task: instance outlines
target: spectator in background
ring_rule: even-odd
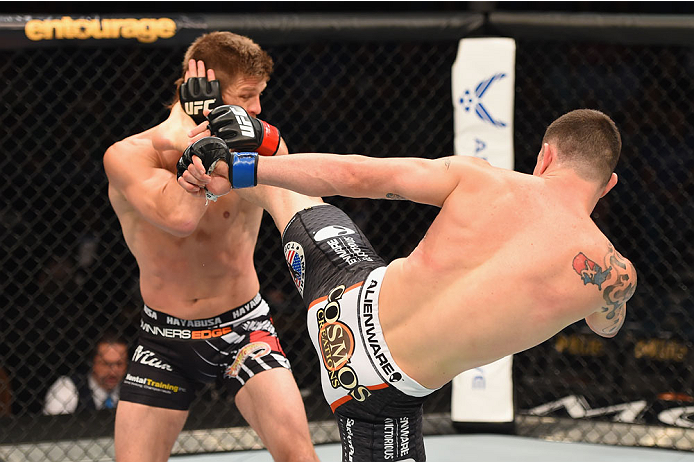
[[[46,395],[44,407],[44,414],[48,415],[67,414],[88,410],[115,409],[119,396],[121,383],[125,375],[128,363],[128,349],[127,344],[123,339],[113,332],[106,332],[98,342],[94,351],[90,373],[86,374],[77,374],[70,376],[62,376],[50,387]]]

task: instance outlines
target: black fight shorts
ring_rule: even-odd
[[[143,310],[138,343],[122,386],[120,399],[161,408],[187,410],[195,396],[196,388],[202,383],[221,382],[235,394],[251,377],[263,371],[279,367],[290,369],[290,364],[282,349],[269,313],[269,307],[258,293],[250,302],[213,318],[194,320],[179,319],[145,306]]]
[[[307,327],[321,364],[321,383],[324,396],[337,418],[342,442],[342,461],[396,461],[423,462],[425,458],[422,430],[422,404],[424,397],[434,391],[424,388],[409,377],[395,363],[385,342],[378,317],[378,296],[387,267],[357,226],[339,209],[330,205],[321,205],[300,211],[290,221],[283,234],[284,253],[296,286],[303,298],[307,311]]]

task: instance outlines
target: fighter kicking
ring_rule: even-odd
[[[599,111],[580,109],[559,117],[546,130],[532,175],[496,168],[481,159],[459,156],[431,160],[412,158],[371,158],[357,155],[301,154],[279,157],[260,157],[252,153],[233,153],[220,138],[206,136],[205,125],[200,125],[190,133],[194,141],[179,162],[179,185],[194,195],[206,189],[217,196],[235,188],[269,212],[281,232],[289,269],[307,308],[308,330],[322,364],[322,388],[336,416],[341,433],[343,461],[425,461],[421,421],[424,397],[468,369],[535,346],[582,318],[594,332],[605,337],[615,336],[625,320],[626,306],[638,282],[633,264],[619,254],[589,216],[598,201],[617,184],[615,169],[621,149],[621,138],[613,120]],[[410,255],[387,263],[378,257],[360,230],[342,211],[310,196],[336,195],[378,199],[403,199],[442,207],[423,239]]]

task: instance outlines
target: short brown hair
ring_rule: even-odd
[[[213,69],[223,91],[225,87],[231,83],[239,76],[249,76],[258,77],[268,80],[272,72],[273,62],[270,56],[256,43],[247,37],[224,31],[218,31],[205,34],[196,39],[189,47],[182,63],[182,75],[176,82],[176,92],[174,103],[178,102],[180,85],[183,83],[190,59],[201,60],[205,63],[206,69]]]
[[[581,177],[590,181],[600,182],[602,186],[607,184],[617,164],[622,146],[621,137],[618,129],[610,117],[599,111],[588,109],[579,109],[568,112],[550,124],[546,131],[542,141],[543,145],[547,143],[556,145],[558,160],[571,166]]]

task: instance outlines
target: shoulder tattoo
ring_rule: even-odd
[[[397,194],[393,193],[386,193],[385,198],[391,200],[407,200],[406,198]]]
[[[573,268],[580,276],[584,285],[591,284],[596,285],[603,294],[604,305],[601,309],[607,320],[613,320],[614,324],[604,330],[606,334],[618,328],[623,320],[625,303],[634,295],[636,284],[636,274],[629,262],[615,250],[612,245],[608,243],[608,251],[603,260],[603,266],[588,258],[581,251],[573,258]]]

